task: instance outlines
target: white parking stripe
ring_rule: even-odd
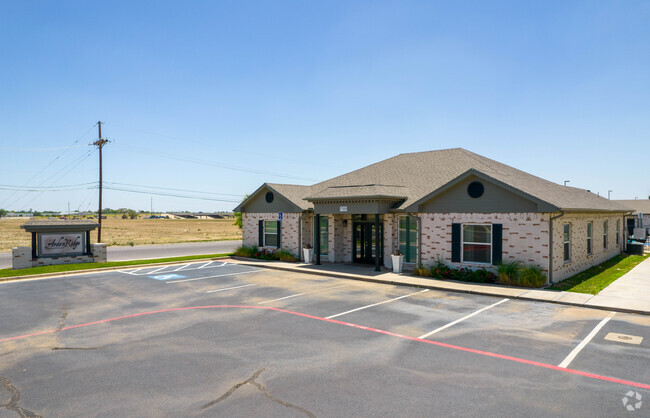
[[[427,292],[430,290],[428,289],[424,289],[424,290],[395,298],[377,303],[350,310],[348,311],[333,315],[326,317],[326,319],[331,319],[347,314],[365,309],[376,306],[391,302],[405,298],[411,296],[421,293]]]
[[[143,269],[142,268],[138,268],[138,269],[127,271],[120,271],[127,274],[136,275],[137,275],[138,270],[139,271]]]
[[[452,322],[447,324],[428,333],[422,335],[417,338],[424,339],[432,335],[450,327],[474,316],[493,307],[505,302],[510,299],[506,298],[486,307],[480,309],[472,313]]]
[[[150,271],[147,273],[145,274],[153,274],[162,270],[166,269],[169,266],[164,266],[157,269],[153,269],[155,270]]]
[[[213,262],[211,261],[199,267],[198,268],[198,269],[202,269],[208,266]]]
[[[269,300],[259,303],[260,305],[277,301],[279,301],[296,297],[303,295],[311,294],[316,293],[323,292],[332,289],[340,287],[345,286],[345,284],[340,284],[342,285],[339,285],[315,291],[295,294],[283,297],[277,299]]]
[[[256,270],[241,272],[230,273],[218,275],[201,277],[197,278],[184,279],[178,280],[168,281],[165,283],[170,284],[184,282],[202,280],[213,278],[229,276],[234,275],[252,273],[261,271],[263,270],[260,269]]]
[[[577,346],[572,351],[557,367],[566,368],[580,352],[596,335],[600,330],[615,314],[615,312],[610,312],[610,314],[599,323],[590,333],[583,341]]]
[[[218,289],[207,291],[205,292],[207,293],[211,293],[220,292],[224,291],[237,289],[252,286],[256,286],[256,284],[246,284],[248,285],[244,285],[227,288]]]
[[[178,268],[172,271],[178,271],[183,269],[184,268],[189,266],[191,264],[186,264],[182,265]]]

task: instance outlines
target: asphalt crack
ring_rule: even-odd
[[[20,396],[21,394],[20,389],[13,385],[10,380],[4,377],[0,376],[0,385],[6,390],[10,393],[11,397],[8,403],[0,404],[0,407],[17,413],[20,417],[25,418],[41,418],[41,416],[34,413],[20,406],[19,405]]]
[[[67,308],[65,304],[62,307],[62,313],[60,318],[58,321],[58,328],[57,328],[59,331],[63,329],[65,325],[65,321],[68,316]]]
[[[96,347],[55,347],[57,346],[53,347],[52,346],[51,350],[95,350],[105,348],[104,346]]]
[[[206,404],[201,407],[202,410],[209,408],[224,400],[241,387],[247,384],[249,384],[255,387],[264,394],[266,398],[285,407],[294,409],[303,413],[310,418],[316,418],[316,415],[309,411],[301,407],[282,400],[272,395],[264,385],[255,380],[267,369],[263,368],[256,372],[248,379],[242,382],[236,384],[220,397]]]

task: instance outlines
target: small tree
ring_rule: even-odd
[[[241,230],[243,227],[243,222],[242,213],[240,212],[234,212],[234,216],[235,222],[232,224],[238,226]],[[247,194],[242,200],[242,202],[246,200],[250,195]]]
[[[6,210],[2,209],[0,209],[0,217],[2,217],[6,216],[8,212]]]
[[[132,209],[128,209],[126,213],[130,219],[134,219],[137,218],[138,214],[135,210]]]

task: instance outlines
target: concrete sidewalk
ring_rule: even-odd
[[[591,305],[598,306],[615,304],[618,306],[624,306],[630,309],[639,311],[650,312],[650,258],[648,258],[601,291],[588,302],[587,306]]]
[[[250,266],[358,280],[381,283],[410,286],[456,292],[503,297],[525,300],[568,305],[650,315],[650,259],[645,261],[597,295],[542,289],[525,289],[493,284],[483,284],[431,279],[414,276],[409,273],[396,274],[386,269],[376,273],[373,266],[350,264],[325,264],[318,266],[311,264],[302,264],[274,261],[260,261],[235,257],[231,257],[231,262]],[[621,285],[615,289],[611,287],[622,281]]]

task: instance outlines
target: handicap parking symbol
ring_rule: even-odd
[[[162,274],[164,275],[149,276],[147,277],[154,279],[164,281],[164,280],[179,279],[186,278],[186,276],[175,274]]]

